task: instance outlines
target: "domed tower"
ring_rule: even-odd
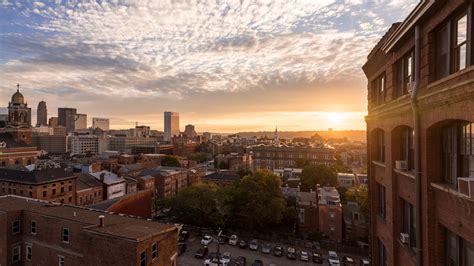
[[[11,132],[15,139],[20,139],[28,143],[30,142],[31,132],[31,108],[28,107],[23,95],[19,90],[19,83],[17,86],[17,90],[12,96],[8,106],[8,121],[6,131]]]

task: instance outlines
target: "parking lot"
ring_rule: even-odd
[[[283,245],[285,252],[283,257],[277,257],[272,254],[263,254],[260,249],[257,251],[253,251],[247,248],[246,249],[242,249],[237,246],[232,246],[227,243],[219,246],[221,254],[225,252],[230,252],[232,258],[236,258],[239,256],[245,257],[248,265],[252,264],[254,260],[258,259],[263,261],[264,265],[268,265],[272,264],[277,265],[329,265],[327,259],[327,251],[322,250],[321,253],[323,254],[324,262],[323,264],[316,264],[311,262],[311,257],[309,262],[300,261],[299,256],[299,252],[303,250],[312,254],[312,249],[297,249],[298,256],[296,260],[290,260],[286,258],[286,250],[287,246]],[[193,235],[186,241],[187,247],[186,251],[179,258],[179,265],[189,266],[196,265],[203,265],[205,259],[198,259],[194,257],[195,253],[201,246],[199,237]],[[214,240],[209,246],[209,253],[216,252],[217,250],[217,244]],[[341,259],[343,254],[338,254]],[[260,246],[264,242],[259,242]]]

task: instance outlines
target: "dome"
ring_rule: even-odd
[[[16,92],[12,95],[11,102],[13,104],[24,104],[24,96],[19,91],[18,89],[17,92]]]

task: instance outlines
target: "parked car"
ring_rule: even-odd
[[[263,244],[261,248],[261,252],[265,254],[270,254],[271,252],[272,247],[271,244],[267,243]]]
[[[182,242],[178,242],[178,256],[179,256],[185,252],[186,250],[186,243]]]
[[[222,236],[221,235],[218,239],[218,241],[220,245],[224,245],[225,243],[225,238]]]
[[[283,256],[283,248],[280,246],[275,246],[273,250],[273,255],[279,257]]]
[[[229,239],[229,245],[231,245],[236,246],[238,242],[238,239],[237,235],[231,235]]]
[[[212,239],[212,237],[208,235],[204,235],[204,236],[201,240],[201,245],[208,246],[210,243],[211,245]]]
[[[239,241],[239,248],[244,249],[248,248],[247,247],[247,242],[243,240]]]
[[[220,259],[216,256],[212,256],[204,261],[204,265],[207,266],[228,266],[229,264],[229,263],[224,261],[222,258]]]
[[[195,254],[195,258],[202,259],[207,256],[208,252],[208,248],[207,246],[203,246],[202,248],[201,246]]]
[[[239,258],[238,256],[236,260],[235,258],[234,265],[239,266],[245,266],[246,264],[246,258],[242,256],[239,256]]]
[[[336,252],[334,251],[329,251],[328,254],[328,260],[330,265],[340,265],[340,261],[338,256]]]
[[[256,259],[252,264],[252,266],[263,266],[263,261]]]
[[[348,266],[355,266],[356,264],[354,258],[348,256],[344,256],[343,259],[343,265]]]
[[[313,252],[312,256],[312,260],[313,262],[318,264],[322,264],[323,262],[322,254],[320,252],[314,251],[316,252]]]
[[[222,256],[222,261],[223,261],[228,264],[229,262],[230,264],[231,258],[231,253],[229,252],[224,252]]]
[[[300,260],[303,261],[307,261],[305,262],[309,261],[309,253],[305,251],[301,251],[300,256]]]
[[[254,239],[255,240],[251,240],[249,243],[249,249],[255,251],[259,250],[258,249],[258,241]]]
[[[295,248],[292,247],[288,247],[287,252],[287,258],[291,260],[295,260],[296,258],[296,252]]]
[[[185,240],[180,242],[183,242],[189,239],[190,234],[189,231],[182,230],[180,233],[180,239]]]
[[[370,266],[370,262],[369,259],[362,259],[360,264],[363,266]]]

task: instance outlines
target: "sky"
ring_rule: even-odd
[[[35,122],[37,103],[42,100],[47,102],[48,116],[56,116],[58,107],[72,107],[88,115],[90,125],[92,116],[110,118],[112,128],[132,128],[136,123],[150,125],[152,129],[163,130],[163,111],[180,112],[181,131],[188,124],[194,124],[197,131],[226,132],[274,130],[275,126],[286,131],[334,129],[365,129],[364,117],[367,107],[367,82],[361,68],[368,54],[392,23],[403,20],[417,4],[418,0],[274,0],[236,1],[204,0],[151,0],[77,1],[73,0],[39,1],[0,0],[0,100],[0,106],[7,106],[18,82],[32,112]]]

